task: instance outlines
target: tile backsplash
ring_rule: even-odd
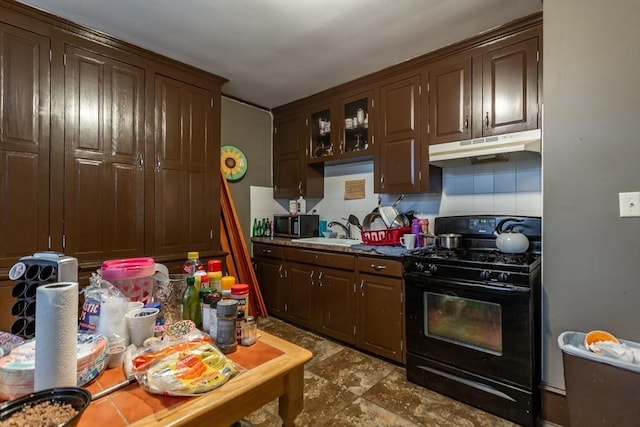
[[[526,159],[477,165],[443,168],[443,193],[437,195],[421,194],[407,194],[397,208],[402,212],[413,211],[426,217],[432,222],[436,216],[487,214],[542,216],[541,158]],[[325,166],[325,183],[324,199],[307,199],[307,209],[310,214],[315,210],[322,219],[329,221],[337,220],[345,223],[349,214],[354,214],[361,220],[378,205],[378,195],[373,192],[373,161],[348,164]],[[272,187],[255,187],[251,186],[251,218],[271,217],[274,213],[288,213],[288,200],[272,200]],[[354,180],[365,180],[365,198],[357,200],[345,200],[345,182]],[[392,204],[400,195],[380,195],[383,205]]]

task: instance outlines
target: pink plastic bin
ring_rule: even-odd
[[[153,258],[147,257],[142,258],[135,258],[111,260],[104,261],[101,268],[101,274],[102,278],[117,287],[126,296],[132,301],[141,301],[146,304],[152,301],[156,292],[155,265]]]

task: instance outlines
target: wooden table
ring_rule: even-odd
[[[246,370],[219,388],[198,397],[183,397],[165,396],[148,393],[136,383],[114,392],[91,403],[80,419],[79,427],[92,427],[103,425],[110,427],[129,426],[228,426],[275,399],[279,398],[279,414],[285,426],[294,426],[294,419],[301,412],[303,405],[303,383],[304,365],[313,355],[307,350],[264,332],[259,331],[260,338],[257,343],[249,347],[239,346],[237,351],[227,355]],[[125,380],[123,369],[108,369],[101,374],[98,379],[86,388],[93,394]]]

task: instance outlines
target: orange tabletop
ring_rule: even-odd
[[[246,370],[215,390],[196,397],[181,397],[157,395],[147,392],[136,383],[116,391],[92,402],[80,419],[79,427],[94,427],[99,424],[111,427],[130,426],[228,426],[273,400],[279,397],[279,413],[285,426],[293,426],[295,417],[301,412],[303,403],[303,384],[304,364],[313,357],[309,351],[265,332],[259,331],[260,340],[250,347],[239,346],[237,351],[227,356]],[[93,394],[126,380],[123,369],[106,369],[87,389]]]

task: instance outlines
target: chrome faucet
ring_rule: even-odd
[[[341,228],[345,231],[346,235],[346,238],[350,238],[350,231],[348,227],[341,223],[336,221],[332,221],[327,224],[327,227],[337,226]]]

